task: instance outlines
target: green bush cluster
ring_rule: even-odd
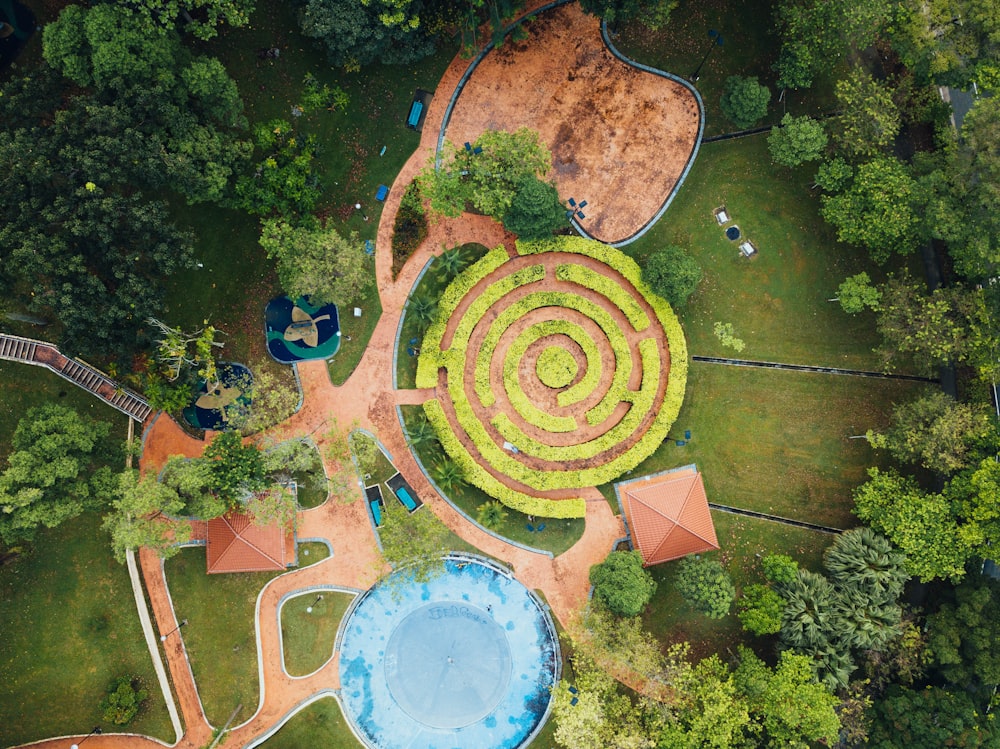
[[[427,219],[416,182],[411,182],[403,194],[394,222],[392,239],[393,271],[393,276],[396,276],[416,249],[424,240],[428,233],[428,223]]]
[[[635,331],[641,332],[650,326],[649,318],[635,298],[614,279],[596,272],[589,268],[575,264],[564,264],[558,266],[556,270],[557,279],[577,284],[596,292],[610,301],[622,311]]]
[[[586,501],[582,498],[554,500],[531,496],[508,487],[483,468],[468,452],[453,432],[442,407],[436,399],[430,399],[424,403],[425,414],[437,433],[442,446],[448,454],[462,469],[468,481],[507,506],[522,513],[541,517],[560,518],[577,518],[584,517],[586,513]]]

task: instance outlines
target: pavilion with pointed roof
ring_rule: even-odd
[[[219,573],[274,571],[283,571],[295,562],[295,550],[294,529],[283,529],[277,521],[263,526],[255,524],[252,517],[241,513],[229,512],[208,522],[206,535],[207,545],[207,570],[208,574]]]
[[[633,548],[640,550],[645,567],[676,559],[695,553],[717,550],[719,546],[702,478],[694,464],[680,468],[615,484],[615,489]]]

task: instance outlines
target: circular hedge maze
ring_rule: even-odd
[[[678,320],[666,302],[648,290],[634,261],[610,246],[578,237],[561,237],[539,242],[518,242],[514,259],[501,247],[492,251],[450,283],[440,301],[437,321],[428,329],[421,346],[416,379],[417,388],[434,388],[436,396],[423,406],[446,452],[462,469],[467,480],[510,507],[529,514],[548,517],[583,517],[586,508],[578,490],[613,480],[648,457],[662,443],[682,404],[687,366],[686,346]]]

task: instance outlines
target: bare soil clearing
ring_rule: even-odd
[[[698,135],[700,114],[695,95],[683,84],[630,66],[613,56],[601,38],[599,20],[583,13],[575,2],[540,14],[528,23],[529,38],[519,43],[508,42],[487,54],[471,75],[457,101],[444,134],[454,144],[474,141],[484,130],[526,127],[536,130],[553,155],[553,177],[563,199],[586,201],[580,225],[594,238],[611,243],[628,238],[645,226],[669,197],[694,150]]]

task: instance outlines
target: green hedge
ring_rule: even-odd
[[[570,352],[559,346],[551,345],[541,350],[535,361],[535,373],[539,381],[548,388],[561,389],[570,385],[576,378],[579,373],[579,368],[574,356]]]
[[[680,324],[669,305],[644,284],[638,264],[612,247],[578,237],[558,237],[550,240],[516,243],[521,256],[555,251],[580,254],[600,260],[615,270],[646,299],[666,333],[670,348],[670,371],[665,399],[649,429],[629,450],[605,465],[574,471],[530,469],[499,446],[485,425],[478,421],[464,390],[463,381],[468,335],[481,316],[507,292],[545,277],[541,265],[527,268],[487,286],[469,306],[446,352],[439,349],[449,317],[478,282],[506,261],[506,253],[499,248],[457,278],[443,296],[439,318],[425,336],[418,368],[417,387],[435,387],[439,366],[447,367],[449,392],[459,424],[494,471],[539,491],[597,485],[614,479],[641,463],[662,443],[681,407],[687,375],[687,350]],[[603,436],[584,444],[583,455],[612,443],[612,437],[623,438],[634,432],[635,424],[651,410],[660,374],[660,350],[656,339],[644,339],[637,344],[644,371],[639,391],[627,391],[633,356],[619,327],[606,310],[576,295],[554,292],[538,292],[526,295],[507,307],[492,325],[476,363],[477,395],[482,395],[482,371],[488,388],[488,364],[502,331],[521,315],[541,306],[562,306],[579,310],[596,322],[610,339],[616,359],[615,381],[606,396],[588,415],[588,420],[611,412],[621,399],[633,403],[625,419]],[[580,499],[578,512],[567,516],[564,501],[540,500],[509,489],[467,453],[447,422],[439,404],[430,401],[425,409],[435,425],[446,451],[461,464],[471,482],[510,506],[532,514],[555,517],[582,516],[585,508]],[[581,445],[565,448],[536,444],[540,454],[560,456],[560,460],[580,458]],[[625,290],[615,282],[616,292],[594,276],[586,279],[613,303],[626,306],[636,301],[615,302]],[[581,398],[592,391],[596,383],[583,390],[580,382],[559,395]],[[523,509],[532,501],[556,505],[560,515],[541,509]],[[532,442],[520,437],[509,440],[525,450]],[[563,278],[575,280],[584,276],[567,269]],[[587,377],[601,377],[597,367],[588,366]],[[622,311],[631,322],[639,322],[633,312]]]
[[[527,348],[537,339],[549,334],[547,328],[551,327],[548,323],[557,321],[544,321],[530,327],[512,343],[504,361],[503,380],[506,393],[514,409],[529,423],[546,431],[562,433],[577,430],[577,420],[571,416],[561,416],[550,414],[536,407],[524,393],[520,387],[518,376],[519,366]]]
[[[647,329],[650,323],[647,314],[631,294],[616,280],[583,266],[571,264],[557,265],[556,274],[557,279],[577,284],[593,291],[608,299],[624,313],[630,324],[636,332],[641,332]]]
[[[467,480],[507,506],[523,513],[540,517],[557,518],[580,518],[586,516],[586,501],[582,498],[572,498],[557,500],[536,497],[511,489],[487,471],[471,456],[452,431],[442,407],[436,399],[430,399],[424,403],[424,410],[430,422],[438,433],[442,446],[450,457],[461,467]]]

